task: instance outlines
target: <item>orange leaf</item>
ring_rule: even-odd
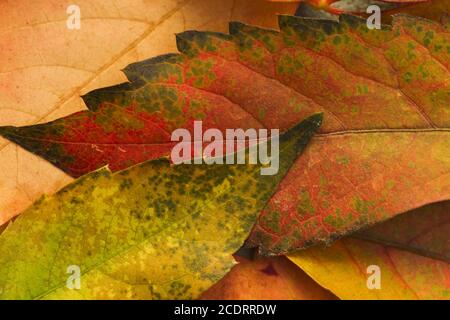
[[[324,300],[336,299],[336,297],[328,291],[322,288],[300,269],[285,257],[275,257],[273,258],[263,258],[253,261],[241,258],[239,263],[220,281],[214,285],[200,297],[201,299],[208,300],[212,299],[225,300]]]

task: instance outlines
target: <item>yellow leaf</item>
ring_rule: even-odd
[[[336,242],[330,248],[313,248],[290,255],[289,259],[300,267],[319,284],[328,289],[342,299],[450,299],[450,265],[442,261],[420,256],[409,252],[356,239],[344,239]]]

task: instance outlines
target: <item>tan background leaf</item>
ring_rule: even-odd
[[[66,9],[73,1],[49,0],[31,1],[20,0],[16,1],[1,1],[0,6],[0,112],[0,125],[12,125],[21,126],[49,121],[86,108],[80,96],[94,89],[127,81],[120,70],[130,63],[161,54],[176,51],[174,34],[189,29],[227,32],[229,20],[238,20],[267,27],[277,27],[277,13],[292,14],[296,8],[296,3],[271,3],[261,0],[141,0],[115,1],[111,0],[93,1],[80,0],[76,2],[81,11],[81,30],[71,30],[66,27],[67,16]],[[44,193],[52,193],[71,181],[69,177],[45,161],[0,137],[0,225],[23,210]]]

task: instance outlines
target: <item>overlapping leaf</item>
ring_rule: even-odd
[[[246,0],[169,0],[147,1],[135,0],[123,1],[119,4],[114,0],[103,0],[94,4],[89,0],[78,0],[71,4],[56,0],[40,0],[38,5],[29,1],[2,1],[0,5],[0,112],[0,126],[11,125],[23,126],[50,121],[86,108],[80,96],[96,88],[108,86],[127,80],[121,70],[130,63],[168,52],[177,51],[173,35],[188,29],[226,32],[230,19],[271,27],[277,27],[276,13],[294,14],[296,4]],[[0,137],[0,225],[27,208],[43,194],[52,194],[71,182],[71,178],[47,162]],[[67,19],[74,16],[67,14],[67,7],[72,4],[76,5],[81,9],[81,28],[75,30],[67,28]]]
[[[336,299],[336,297],[316,283],[294,264],[285,257],[271,257],[258,259],[253,261],[241,258],[236,266],[221,280],[201,295],[201,299],[210,300],[319,300],[327,300]]]
[[[445,262],[425,257],[391,247],[349,238],[337,241],[329,248],[313,248],[288,256],[291,260],[299,266],[318,283],[331,291],[342,299],[446,299],[450,299],[450,265]],[[379,276],[379,287],[374,287],[370,275]]]
[[[368,240],[400,249],[409,251],[423,256],[442,260],[450,263],[450,201],[432,204],[395,217],[390,220],[352,235],[364,240]]]
[[[443,21],[447,20],[450,13],[450,3],[445,0],[430,0],[427,2],[423,2],[419,3],[403,8],[394,9],[388,12],[390,16],[391,15],[404,13],[420,17],[422,17],[436,21]]]
[[[343,299],[450,299],[449,231],[449,225],[450,211],[449,202],[442,202],[429,205],[403,214],[366,230],[361,231],[348,238],[339,241],[330,248],[315,248],[294,254],[288,257],[302,268],[319,283],[330,290]],[[376,282],[374,276],[379,278],[379,287],[372,287]]]
[[[318,1],[312,0],[305,2],[311,4],[317,8],[329,11],[336,14],[345,13],[366,13],[368,7],[372,5],[376,5],[383,11],[387,11],[399,8],[402,10],[407,10],[412,7],[418,4],[426,3],[428,6],[433,0],[334,0]],[[445,1],[437,0],[443,2]]]
[[[322,1],[316,0],[279,0],[282,2],[298,2],[299,6],[295,15],[307,17],[334,19],[338,19],[338,14],[349,13],[361,15],[367,17],[367,9],[371,6],[376,5],[382,12],[381,18],[383,22],[388,23],[392,20],[392,15],[399,14],[408,14],[431,19],[439,22],[445,14],[450,14],[450,3],[445,0],[356,0],[326,0]],[[373,13],[375,11],[369,10]]]
[[[249,242],[260,247],[264,254],[277,254],[323,241],[328,241],[348,232],[431,202],[448,199],[450,195],[449,175],[450,165],[448,154],[450,148],[449,41],[448,25],[402,16],[396,17],[392,27],[368,31],[364,20],[342,14],[339,22],[280,16],[281,33],[232,22],[229,35],[206,32],[185,32],[177,36],[177,44],[181,54],[167,55],[131,65],[124,70],[131,82],[89,93],[84,99],[90,111],[79,113],[48,124],[22,128],[4,127],[0,129],[1,134],[49,160],[67,172],[78,175],[107,164],[115,170],[167,153],[171,145],[168,139],[171,130],[181,127],[192,128],[193,120],[203,119],[205,127],[280,128],[284,130],[311,113],[321,111],[325,117],[324,125],[305,155],[297,161],[262,214]]]
[[[259,212],[268,200],[279,182],[320,125],[322,116],[316,115],[307,119],[280,137],[280,171],[274,176],[260,174],[261,165],[183,165],[173,166],[166,160],[153,160],[113,174],[107,169],[100,169],[81,178],[52,197],[42,198],[6,228],[0,237],[0,298],[7,299],[75,298],[94,299],[158,299],[195,298],[229,271],[234,262],[232,255],[240,247],[250,231]],[[70,266],[78,266],[83,283],[77,291],[65,285],[68,278],[67,271]]]

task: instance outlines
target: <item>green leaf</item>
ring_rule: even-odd
[[[52,197],[43,197],[9,226],[0,237],[0,297],[4,299],[76,298],[95,299],[160,299],[194,298],[227,273],[234,263],[232,255],[242,244],[249,233],[260,211],[271,196],[278,184],[322,122],[322,114],[317,114],[304,121],[280,137],[280,167],[278,173],[272,176],[260,174],[261,165],[172,165],[165,159],[150,161],[113,174],[106,167],[82,177]],[[69,266],[78,266],[81,274],[81,286],[79,290],[68,289],[66,282],[72,274],[67,273]]]

